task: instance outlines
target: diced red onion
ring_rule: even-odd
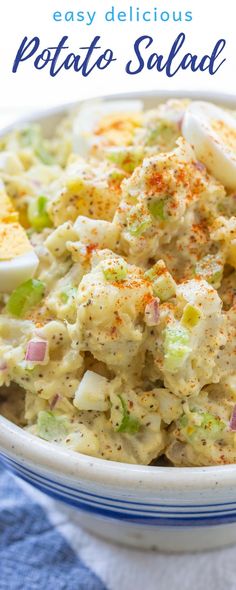
[[[7,369],[7,365],[5,361],[3,360],[1,361],[0,359],[0,371],[5,371]]]
[[[183,119],[184,119],[183,115],[176,121],[179,131],[182,132]]]
[[[204,172],[206,170],[206,166],[201,162],[200,161],[196,161],[194,164],[196,169],[201,172]]]
[[[37,188],[41,188],[42,184],[41,182],[35,179],[31,180],[32,184]]]
[[[233,409],[232,415],[230,420],[229,427],[231,431],[236,431],[236,404]]]
[[[150,326],[154,326],[158,323],[159,319],[159,300],[156,298],[146,305],[145,312],[145,320],[147,325]]]
[[[58,402],[61,398],[62,397],[58,394],[55,394],[50,403],[50,410],[53,410],[57,404]]]
[[[28,342],[25,358],[25,360],[39,364],[39,363],[43,363],[46,359],[46,358],[48,351],[48,342],[43,340],[32,340]]]

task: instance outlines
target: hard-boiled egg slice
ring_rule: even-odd
[[[22,226],[17,222],[10,223],[0,222],[0,292],[6,293],[12,291],[20,284],[33,277],[39,262],[38,258],[33,249]]]
[[[2,182],[0,178],[0,222],[6,222],[6,223],[10,222],[10,223],[18,220],[18,213],[14,208],[10,199],[6,193]]]
[[[84,104],[80,109],[78,115],[75,119],[73,127],[73,146],[75,152],[83,156],[87,155],[88,151],[99,138],[94,133],[98,124],[104,119],[104,124],[108,123],[105,120],[107,117],[118,116],[128,119],[139,115],[143,109],[143,103],[139,100],[121,100],[115,101],[109,100],[111,101],[92,101]]]
[[[206,102],[197,101],[190,104],[185,113],[182,126],[182,132],[184,137],[193,147],[198,159],[202,161],[213,175],[228,188],[233,190],[236,189],[236,119],[226,111],[210,103]]]

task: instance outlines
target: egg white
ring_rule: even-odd
[[[191,103],[186,110],[182,125],[182,133],[184,137],[193,147],[197,158],[203,162],[211,173],[230,190],[236,190],[236,119],[226,111],[208,102],[196,101]]]
[[[9,260],[0,261],[0,292],[7,293],[11,292],[18,286],[22,283],[33,277],[37,268],[39,261],[37,256],[33,250],[27,252],[23,255],[17,256]]]
[[[119,100],[115,101],[109,100],[111,101],[93,101],[83,104],[74,122],[73,129],[73,146],[74,152],[82,156],[86,156],[91,146],[94,142],[93,132],[100,119],[107,115],[118,113],[138,113],[143,111],[143,103],[139,100]]]

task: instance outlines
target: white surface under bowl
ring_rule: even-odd
[[[44,492],[75,507],[79,510],[81,524],[91,531],[114,541],[138,547],[151,548],[168,551],[189,551],[215,548],[236,542],[236,465],[189,468],[155,467],[130,465],[97,459],[73,452],[42,440],[21,429],[0,416],[0,457],[4,464],[22,478]],[[184,97],[185,93],[152,93],[135,94],[135,97],[143,100],[146,108],[152,108],[159,102],[171,97]],[[68,107],[62,109],[34,115],[33,120],[42,122],[47,131],[52,130]],[[191,98],[208,100],[236,108],[236,97],[225,96],[221,94],[215,95],[194,92],[186,94]],[[125,98],[134,98],[134,95],[125,95]]]

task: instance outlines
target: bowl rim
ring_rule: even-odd
[[[217,466],[197,467],[167,467],[130,464],[97,458],[70,450],[53,443],[47,442],[24,430],[0,415],[0,455],[15,459],[18,463],[31,465],[57,476],[99,484],[106,486],[115,486],[120,489],[142,489],[153,493],[173,489],[173,491],[195,490],[208,491],[217,485],[217,489],[236,486],[236,464],[229,464]],[[158,101],[179,98],[189,98],[195,100],[205,100],[230,107],[236,108],[236,95],[217,92],[178,90],[151,90],[105,95],[68,103],[47,109],[31,113],[29,117],[25,115],[12,121],[12,123],[0,128],[0,136],[28,122],[46,120],[54,116],[62,116],[68,111],[85,102],[93,102],[97,100],[141,99],[157,98]]]
[[[157,89],[153,90],[122,92],[113,94],[99,95],[82,99],[83,100],[78,99],[74,101],[56,105],[55,107],[33,110],[28,115],[24,113],[14,119],[9,123],[0,127],[0,137],[16,128],[20,128],[23,124],[49,118],[55,115],[64,115],[67,111],[72,109],[80,104],[91,103],[98,101],[115,100],[145,100],[156,97],[158,101],[179,98],[187,98],[194,100],[212,101],[217,104],[228,106],[228,108],[236,108],[236,93],[231,94],[217,91],[186,90],[178,89],[174,90],[168,89]]]
[[[157,492],[174,491],[172,493],[196,491],[206,492],[217,486],[217,490],[236,487],[236,464],[231,464],[219,466],[197,467],[167,467],[130,464],[106,460],[82,454],[47,441],[43,440],[14,424],[0,415],[0,455],[14,461],[19,465],[28,466],[35,470],[44,472],[54,476],[75,481],[81,480],[92,484],[98,484],[104,487],[111,487],[121,490],[127,489],[132,490],[144,490],[155,495]]]

